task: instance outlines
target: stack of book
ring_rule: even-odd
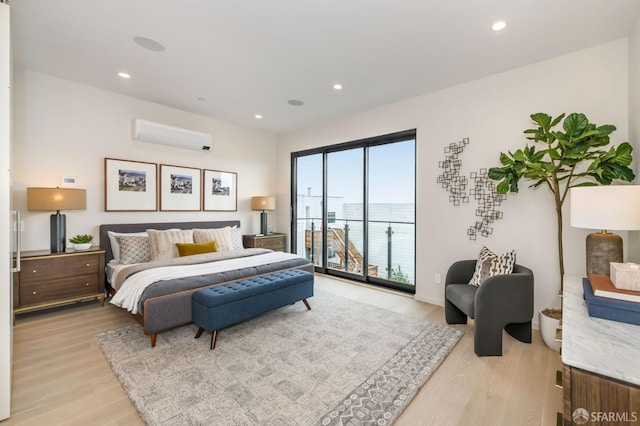
[[[583,289],[589,315],[595,317],[632,324],[640,325],[640,291],[627,290],[615,288],[609,276],[593,275],[589,275],[589,277],[583,279]]]

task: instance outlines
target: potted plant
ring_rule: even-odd
[[[75,250],[88,250],[91,246],[92,241],[94,236],[86,234],[79,234],[69,239],[69,242],[72,243]]]
[[[557,235],[560,287],[563,291],[564,266],[562,237],[563,233],[563,222],[562,209],[570,188],[579,186],[608,185],[615,180],[631,181],[636,177],[629,166],[632,161],[632,146],[627,142],[605,149],[610,143],[610,134],[617,129],[612,125],[599,126],[590,122],[585,115],[580,113],[562,114],[555,118],[545,113],[537,113],[530,116],[535,127],[524,131],[527,139],[535,143],[517,151],[499,154],[502,167],[491,168],[487,174],[490,178],[499,182],[496,189],[499,193],[518,192],[518,182],[523,178],[532,181],[530,187],[546,186],[553,196],[557,222]],[[540,313],[540,327],[546,345],[555,350],[559,350],[559,346],[555,341],[555,330],[559,324],[561,312],[556,309],[542,309]],[[548,315],[554,315],[558,317],[549,322]],[[562,122],[562,130],[553,129]]]

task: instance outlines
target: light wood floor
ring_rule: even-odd
[[[95,301],[63,308],[18,316],[14,328],[12,415],[1,425],[139,425],[144,424],[91,337],[99,332],[117,328],[135,322],[126,312],[107,303],[103,308]],[[504,333],[502,357],[477,357],[473,350],[473,321],[465,326],[454,326],[464,331],[465,335],[395,423],[399,426],[418,425],[555,425],[556,412],[561,411],[561,390],[554,387],[555,371],[562,366],[558,354],[545,347],[538,332],[534,332],[534,343],[522,344]],[[316,289],[385,308],[402,314],[444,324],[444,312],[442,307],[421,303],[406,296],[352,284],[318,275]]]

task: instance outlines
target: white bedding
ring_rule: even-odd
[[[271,252],[252,256],[222,260],[214,262],[188,265],[167,266],[144,270],[134,274],[126,279],[115,295],[111,299],[110,303],[123,308],[134,314],[138,314],[138,305],[142,294],[146,288],[154,282],[183,277],[195,276],[228,271],[248,267],[258,266],[270,263],[282,261],[300,257],[294,254],[281,252]]]

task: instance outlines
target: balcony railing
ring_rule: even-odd
[[[368,220],[368,226],[367,275],[371,277],[377,277],[414,286],[415,262],[415,223],[411,222],[391,221],[378,221]],[[364,232],[362,220],[336,219],[328,224],[327,241],[327,267],[333,269],[364,275]],[[298,233],[297,240],[298,254],[305,257],[317,266],[322,266],[323,255],[322,218],[298,218]]]

